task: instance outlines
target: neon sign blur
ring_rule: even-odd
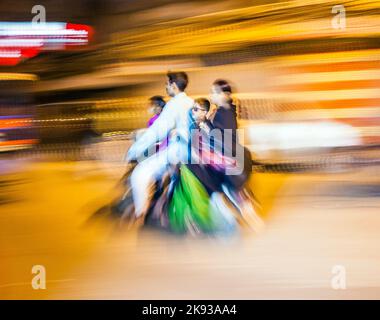
[[[22,61],[33,57],[37,55],[42,51],[47,50],[66,50],[86,46],[93,36],[93,30],[90,26],[77,24],[54,22],[37,23],[27,22],[0,22],[0,65],[7,65],[9,66],[16,65]]]

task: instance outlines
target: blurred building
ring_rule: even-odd
[[[345,140],[347,147],[376,146],[380,143],[379,115],[380,49],[380,5],[378,1],[355,0],[341,2],[337,8],[334,1],[156,1],[99,1],[64,1],[61,5],[56,1],[44,1],[48,21],[60,21],[90,25],[95,29],[95,38],[83,49],[71,51],[60,50],[42,53],[13,67],[2,67],[1,71],[36,75],[39,80],[34,82],[29,91],[38,107],[38,125],[51,123],[51,133],[57,128],[54,121],[61,121],[61,127],[67,126],[67,136],[80,140],[91,134],[100,135],[111,132],[129,131],[144,126],[148,116],[145,105],[148,96],[164,93],[164,78],[166,71],[180,69],[190,73],[189,94],[196,96],[208,94],[210,85],[215,78],[227,78],[234,83],[239,104],[240,126],[249,128],[253,125],[284,123],[291,126],[298,123],[313,125],[328,121],[335,129],[331,131],[340,142],[339,136],[352,131],[340,128],[352,127],[358,136]],[[31,1],[22,1],[16,8],[3,0],[0,9],[1,18],[10,21],[25,21],[31,18],[30,8],[34,5]],[[276,130],[260,143],[269,145],[283,132]],[[284,142],[272,143],[274,149],[284,147]],[[302,137],[302,132],[295,133],[287,138]],[[307,139],[315,140],[309,134]],[[315,130],[318,136],[318,125]]]

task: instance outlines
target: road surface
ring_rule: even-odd
[[[378,167],[358,168],[343,172],[329,172],[286,174],[278,173],[256,173],[250,182],[263,206],[262,215],[266,223],[266,229],[259,234],[252,234],[245,229],[238,237],[207,239],[181,238],[151,230],[126,230],[113,221],[103,218],[89,219],[96,210],[108,202],[115,194],[115,183],[123,171],[123,166],[92,162],[34,162],[13,163],[12,170],[3,171],[0,180],[0,298],[5,299],[274,299],[345,299],[380,299],[380,176]],[[46,289],[34,290],[31,284],[33,277],[32,266],[43,266],[46,272]]]

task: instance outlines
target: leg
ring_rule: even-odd
[[[133,200],[134,200],[135,212],[136,217],[138,218],[146,214],[149,206],[149,202],[154,192],[154,185],[157,180],[160,179],[167,169],[168,165],[173,162],[172,155],[177,148],[174,146],[168,146],[166,149],[152,156],[138,164],[131,175],[131,181]]]

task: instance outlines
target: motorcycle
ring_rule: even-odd
[[[263,220],[257,212],[261,207],[259,202],[251,190],[247,186],[239,190],[234,190],[224,185],[223,192],[216,192],[211,195],[209,201],[211,218],[213,221],[212,227],[203,221],[207,213],[200,216],[200,209],[191,215],[189,214],[179,229],[173,221],[173,197],[177,197],[176,191],[181,190],[181,179],[183,179],[185,167],[183,165],[171,166],[161,180],[156,182],[154,192],[147,213],[140,222],[143,225],[177,233],[203,234],[208,233],[228,233],[235,232],[239,225],[247,227],[256,233],[262,232],[265,225]],[[122,195],[112,202],[110,206],[111,216],[120,220],[120,224],[131,227],[138,222],[135,216],[130,178],[131,174],[137,163],[134,162],[129,164],[125,173],[119,182],[123,189]],[[203,197],[200,197],[197,202],[201,202]],[[177,208],[176,214],[181,214]],[[187,200],[179,199],[183,202]]]

